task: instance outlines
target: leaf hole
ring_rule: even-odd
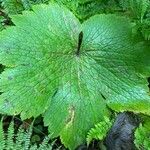
[[[79,35],[78,44],[77,51],[76,52],[76,56],[79,56],[80,55],[80,51],[83,39],[83,32],[81,31]]]
[[[101,93],[102,98],[105,100],[106,100],[105,96]]]
[[[149,89],[150,87],[150,77],[147,78],[148,84]]]

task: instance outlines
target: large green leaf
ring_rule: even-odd
[[[109,116],[109,112],[106,105],[107,102],[110,107],[117,111],[122,111],[126,110],[143,113],[150,114],[150,99],[147,93],[148,89],[145,77],[149,63],[145,58],[150,56],[145,46],[141,43],[137,42],[132,34],[132,25],[124,18],[113,15],[98,15],[91,18],[81,25],[80,23],[70,11],[55,4],[41,5],[33,7],[33,12],[24,12],[23,15],[19,15],[12,17],[15,26],[9,28],[1,33],[0,38],[0,62],[7,67],[4,72],[0,75],[0,88],[2,93],[0,96],[0,111],[9,114],[20,114],[23,119],[43,114],[45,125],[49,125],[49,131],[53,133],[53,137],[60,136],[64,144],[72,150],[78,145],[86,141],[86,135],[90,128],[104,119],[104,116]]]
[[[48,107],[50,103],[52,95],[54,94],[60,84],[63,68],[66,63],[69,63],[71,54],[72,47],[76,47],[77,44],[78,34],[80,31],[80,25],[76,18],[67,10],[65,8],[64,10],[56,5],[48,6],[44,5],[34,7],[34,12],[24,12],[23,17],[22,15],[14,16],[13,21],[17,27],[12,27],[3,32],[1,36],[0,58],[0,62],[9,67],[1,76],[1,80],[0,83],[3,94],[1,96],[1,102],[4,103],[4,110],[14,114],[15,113],[17,114],[21,112],[23,118],[39,115],[45,111],[45,107]],[[7,105],[7,102],[14,104],[12,105]]]

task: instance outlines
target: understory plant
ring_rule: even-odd
[[[33,128],[33,124],[31,124],[29,128],[25,130],[22,124],[15,132],[14,123],[15,122],[11,121],[7,130],[5,128],[6,132],[5,130],[4,132],[3,123],[1,119],[0,126],[0,149],[3,150],[52,150],[53,145],[54,143],[49,144],[50,138],[45,136],[45,138],[42,143],[38,145],[39,144],[32,144],[31,141],[32,132]]]
[[[144,118],[144,120],[139,126],[136,130],[135,133],[135,138],[134,142],[136,146],[138,149],[139,150],[150,150],[150,118],[148,117],[147,116],[145,120]]]
[[[150,115],[150,98],[147,78],[150,76],[150,46],[149,39],[150,35],[149,20],[150,20],[148,8],[150,8],[149,0],[126,1],[126,3],[118,1],[99,1],[103,9],[96,7],[98,2],[89,0],[67,1],[60,1],[54,0],[47,4],[47,1],[42,2],[29,0],[30,1],[20,1],[21,10],[14,13],[9,12],[11,9],[6,10],[6,1],[1,0],[4,11],[12,21],[12,25],[1,31],[0,36],[0,62],[5,68],[0,75],[0,109],[1,114],[16,115],[20,114],[23,120],[32,117],[36,117],[42,114],[44,118],[44,123],[52,134],[52,139],[59,136],[62,142],[68,149],[74,149],[79,145],[87,141],[89,143],[93,138],[102,140],[106,135],[111,126],[112,111],[121,112],[126,111],[130,111],[137,114],[141,113],[146,115]],[[112,3],[114,9],[108,9]],[[88,12],[85,15],[79,12]],[[95,9],[91,13],[91,8]]]

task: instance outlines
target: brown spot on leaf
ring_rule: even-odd
[[[69,113],[68,117],[66,121],[67,125],[72,124],[73,120],[74,122],[75,112],[75,107],[74,106],[70,106],[68,110],[69,112]]]

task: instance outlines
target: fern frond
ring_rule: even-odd
[[[20,127],[18,130],[18,132],[16,136],[16,141],[15,148],[18,150],[20,150],[22,148],[24,141],[24,134],[25,134],[23,129]]]
[[[34,145],[30,147],[30,150],[38,150],[38,149],[37,145]],[[44,149],[43,148],[43,150],[44,150]]]
[[[8,129],[7,134],[7,138],[6,145],[8,150],[10,150],[14,148],[14,140],[13,142],[14,138],[14,123],[12,120],[11,122]]]
[[[24,133],[26,134],[24,135],[25,139],[24,150],[28,150],[30,146],[31,137],[33,129],[33,125],[32,123],[28,131]]]
[[[3,129],[3,123],[2,122],[3,118],[0,122],[0,147],[1,149],[5,149],[5,147],[6,143],[4,142],[6,142]]]
[[[149,138],[150,132],[150,118],[149,120],[142,124],[142,122],[136,130],[134,136],[135,134],[135,138],[134,142],[136,146],[138,149],[139,150],[150,150],[150,136]]]
[[[143,37],[144,35],[145,40],[150,40],[150,20],[149,19],[145,19],[142,24],[142,32],[141,30]]]
[[[122,9],[129,10],[133,13],[131,14],[138,19],[140,19],[142,23],[142,20],[147,11],[148,8],[150,4],[149,0],[121,0],[120,3],[120,5],[124,8]]]
[[[106,1],[100,1],[102,0],[97,1],[87,0],[53,0],[56,2],[60,5],[64,5],[65,6],[73,12],[76,16],[78,18],[82,21],[87,19],[92,16],[96,14],[102,13],[104,10],[104,5],[105,7],[104,2]]]
[[[106,117],[105,117],[104,121],[99,122],[101,123],[96,124],[94,128],[91,129],[88,133],[87,137],[87,141],[88,145],[93,139],[99,140],[103,140],[107,134],[107,133],[112,125],[112,121],[110,121],[110,119]]]
[[[20,126],[16,134],[14,132],[14,122],[12,121],[9,126],[6,134],[3,129],[3,124],[1,120],[0,122],[0,150],[14,150],[12,149],[17,150],[52,150],[53,145],[54,143],[49,144],[49,138],[46,136],[42,143],[38,146],[39,145],[35,143],[33,146],[31,143],[31,139],[33,127],[33,122],[31,125],[29,129],[25,132],[23,128],[21,127],[23,126]]]
[[[40,145],[39,150],[43,150],[46,149],[47,145],[49,141],[49,138],[47,136]]]

